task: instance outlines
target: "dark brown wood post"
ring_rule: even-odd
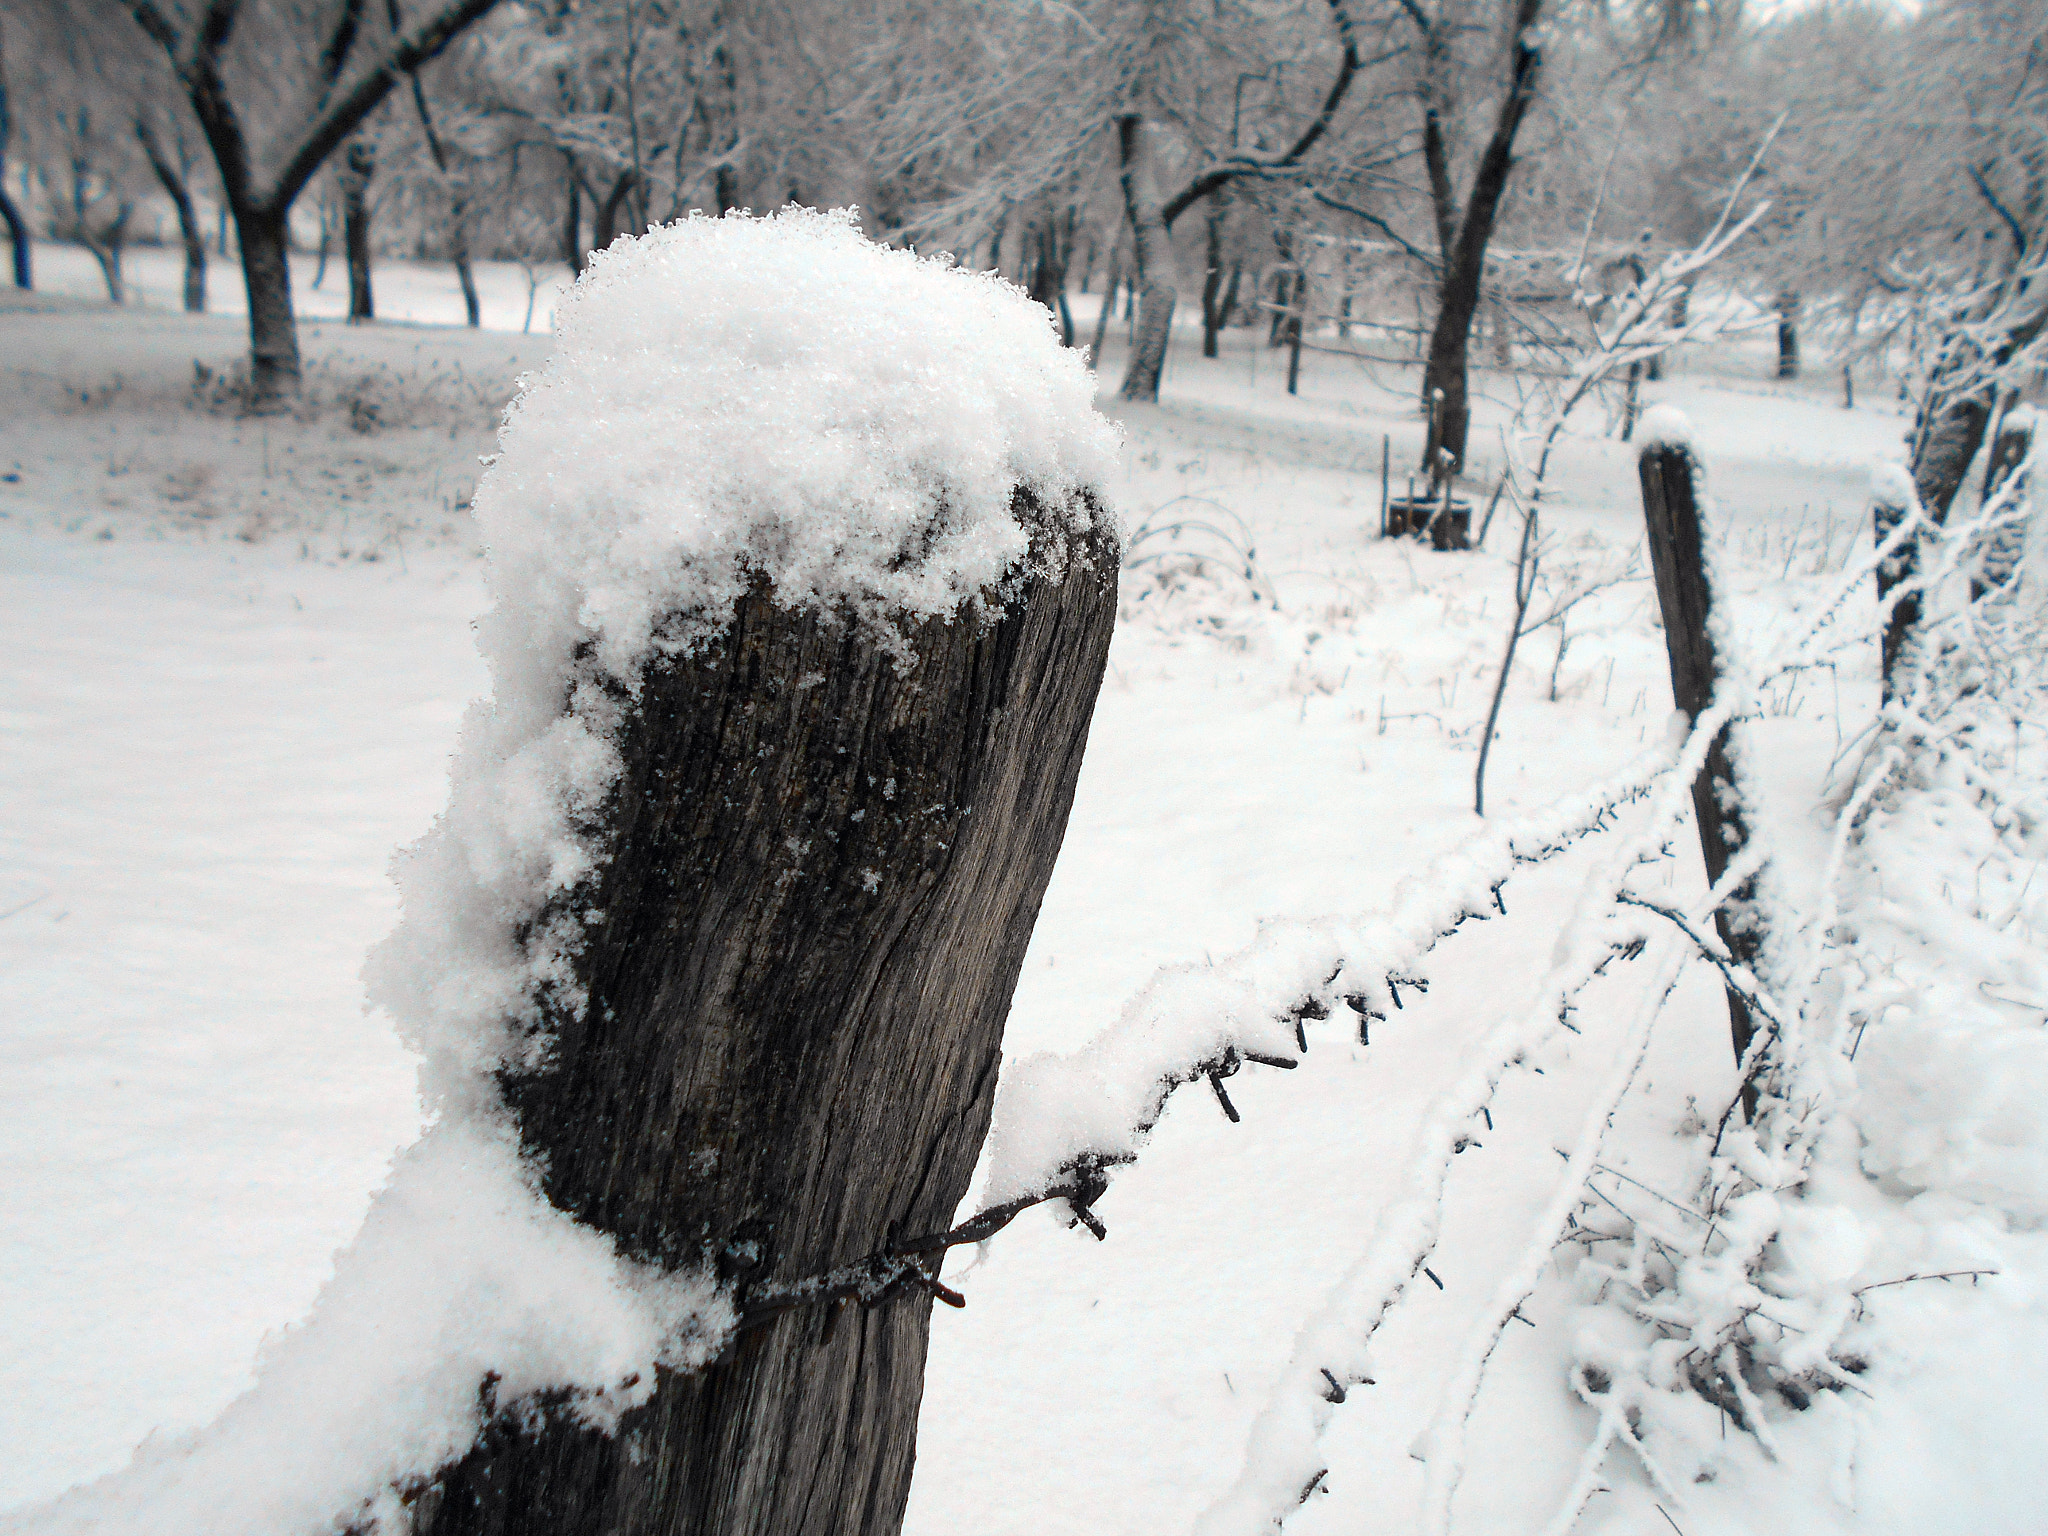
[[[1646,443],[1638,461],[1649,548],[1666,640],[1675,704],[1694,722],[1712,704],[1717,680],[1715,649],[1709,626],[1713,598],[1706,572],[1694,454],[1684,443],[1654,440]],[[1691,791],[1708,883],[1719,883],[1733,855],[1749,840],[1743,805],[1728,752],[1730,729],[1725,724],[1713,741]],[[1716,930],[1736,964],[1755,970],[1764,937],[1752,879],[1744,881],[1715,912]],[[1727,995],[1733,1049],[1739,1063],[1747,1052],[1755,1029],[1747,1002],[1731,987]],[[1745,1090],[1745,1105],[1753,1108],[1753,1090]]]
[[[758,583],[715,645],[649,670],[618,739],[625,767],[604,818],[605,870],[586,900],[601,917],[577,966],[588,1004],[549,1020],[556,1042],[547,1068],[503,1083],[550,1200],[640,1259],[677,1267],[713,1262],[747,1308],[749,1291],[818,1275],[947,1225],[964,1194],[990,1119],[1005,1015],[1066,823],[1114,620],[1117,552],[1108,534],[1090,532],[993,615],[908,624],[911,664],[853,623],[784,608]],[[445,1536],[889,1536],[900,1528],[913,1461],[932,1296],[912,1285],[871,1308],[812,1306],[771,1315],[701,1373],[660,1375],[653,1397],[608,1436],[544,1405],[510,1405],[467,1456],[414,1499],[419,1531]],[[1039,555],[1058,554],[1072,507],[1045,506],[1018,490],[1020,522],[1041,529]]]
[[[1889,699],[1893,692],[1895,671],[1912,628],[1917,622],[1922,608],[1918,591],[1908,591],[1892,604],[1880,636],[1882,697]],[[1872,516],[1874,542],[1881,547],[1909,514],[1912,497],[1910,479],[1899,485],[1886,478],[1873,489]],[[1917,536],[1910,539],[1879,566],[1876,579],[1878,600],[1882,605],[1900,585],[1914,575],[1917,564]]]

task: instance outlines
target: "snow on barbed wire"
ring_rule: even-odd
[[[983,1203],[990,1208],[1058,1186],[1075,1166],[1102,1167],[1132,1160],[1175,1089],[1208,1075],[1235,1072],[1241,1059],[1291,1061],[1302,1046],[1301,1018],[1329,1018],[1342,1007],[1367,1020],[1398,1008],[1401,987],[1426,987],[1421,964],[1437,942],[1467,921],[1491,916],[1516,865],[1543,861],[1592,831],[1670,770],[1676,739],[1651,748],[1613,777],[1509,822],[1485,828],[1435,864],[1429,875],[1402,880],[1384,913],[1264,925],[1251,944],[1213,964],[1166,967],[1125,1009],[1117,1021],[1076,1052],[1036,1054],[1005,1067],[994,1114]]]
[[[1568,1529],[1589,1496],[1610,1446],[1629,1443],[1661,1488],[1671,1485],[1636,1431],[1643,1414],[1680,1436],[1727,1406],[1739,1428],[1762,1420],[1742,1403],[1748,1388],[1723,1362],[1738,1345],[1769,1361],[1790,1398],[1846,1376],[1837,1361],[1853,1305],[1826,1207],[1787,1212],[1827,1126],[1830,1085],[1818,1074],[1796,1010],[1769,996],[1755,975],[1730,973],[1763,1021],[1745,1063],[1744,1082],[1762,1081],[1764,1106],[1757,1126],[1708,1125],[1698,1221],[1712,1237],[1656,1286],[1602,1290],[1572,1341],[1574,1383],[1601,1420],[1553,1532]],[[1751,711],[1768,681],[1828,655],[1847,602],[1915,531],[1908,519],[1834,581],[1829,594],[1805,613],[1803,632],[1764,658],[1731,647],[1716,699],[1639,783],[1650,816],[1588,876],[1559,938],[1552,967],[1526,1010],[1503,1021],[1429,1111],[1405,1167],[1399,1197],[1382,1215],[1358,1260],[1299,1329],[1292,1358],[1253,1426],[1237,1481],[1198,1521],[1198,1536],[1250,1536],[1275,1529],[1320,1483],[1330,1462],[1319,1446],[1325,1425],[1354,1382],[1372,1379],[1371,1345],[1379,1327],[1435,1252],[1451,1162],[1501,1081],[1565,1026],[1570,1005],[1616,954],[1634,954],[1674,914],[1685,926],[1677,961],[1704,954],[1710,914],[1770,856],[1767,838],[1747,845],[1697,912],[1669,914],[1629,892],[1629,874],[1663,855],[1688,814],[1691,789],[1710,744],[1735,717]],[[1589,1179],[1612,1111],[1626,1093],[1677,969],[1661,964],[1559,1183],[1518,1259],[1460,1350],[1459,1365],[1415,1451],[1427,1463],[1426,1530],[1442,1536],[1464,1467],[1465,1435],[1486,1362],[1543,1270]],[[1915,584],[1937,584],[1952,572],[1981,527],[1952,529],[1941,557]],[[1775,913],[1788,936],[1814,946],[1835,928],[1831,904],[1806,924]],[[1860,791],[1841,818],[1828,879],[1839,869],[1844,843],[1870,795]],[[1760,1306],[1771,1305],[1785,1325],[1769,1340],[1747,1334]],[[1588,1264],[1589,1278],[1637,1279],[1637,1271]],[[1644,1323],[1655,1322],[1668,1341],[1652,1348]],[[1795,975],[1795,1006],[1812,990]],[[1979,523],[2011,515],[1995,505]]]

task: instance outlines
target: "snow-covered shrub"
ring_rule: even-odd
[[[1235,512],[1206,498],[1180,496],[1140,519],[1126,538],[1118,617],[1125,622],[1143,622],[1169,633],[1204,635],[1238,651],[1254,647],[1263,631],[1265,615],[1277,605],[1271,585],[1258,566],[1256,544],[1250,527]]]

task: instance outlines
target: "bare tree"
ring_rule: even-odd
[[[204,232],[200,226],[190,189],[193,158],[189,153],[183,132],[174,125],[171,136],[171,150],[168,154],[147,106],[136,115],[135,131],[152,171],[172,201],[178,217],[184,254],[183,304],[186,312],[203,313],[206,308],[207,257]]]
[[[39,134],[39,176],[44,188],[52,235],[87,249],[100,268],[110,302],[120,306],[126,298],[122,261],[136,204],[127,179],[128,142],[107,128],[107,117],[80,93],[46,112]]]
[[[1171,240],[1172,225],[1183,212],[1235,180],[1278,176],[1295,170],[1329,130],[1363,64],[1347,0],[1327,0],[1340,51],[1338,66],[1320,107],[1287,148],[1277,154],[1233,152],[1204,165],[1171,198],[1160,195],[1156,148],[1141,111],[1126,111],[1117,117],[1117,137],[1123,189],[1141,298],[1138,332],[1120,392],[1126,400],[1156,401],[1178,293],[1178,278]]]
[[[1537,94],[1543,60],[1535,32],[1543,0],[1512,0],[1502,20],[1507,79],[1490,132],[1462,199],[1456,189],[1445,119],[1453,100],[1454,36],[1464,20],[1443,0],[1433,13],[1416,0],[1401,0],[1401,9],[1418,30],[1423,56],[1416,93],[1423,117],[1423,149],[1440,262],[1438,304],[1422,381],[1422,401],[1430,422],[1423,465],[1433,481],[1450,479],[1462,469],[1469,427],[1468,346],[1481,295],[1487,247],[1493,235],[1514,163],[1514,144]]]
[[[250,406],[269,409],[297,391],[301,369],[288,279],[289,216],[292,204],[324,160],[381,104],[400,78],[437,56],[459,33],[489,11],[496,0],[446,0],[421,21],[358,51],[362,0],[345,0],[267,17],[300,37],[324,35],[323,53],[340,61],[313,105],[259,146],[231,85],[230,50],[245,12],[245,0],[209,0],[193,15],[185,15],[174,0],[122,0],[144,32],[163,49],[196,114],[216,161],[223,197],[236,220],[251,326]]]

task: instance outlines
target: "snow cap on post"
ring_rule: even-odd
[[[1639,452],[1646,453],[1658,447],[1670,446],[1683,448],[1697,457],[1692,424],[1684,412],[1674,406],[1659,404],[1646,411],[1638,426],[1637,437]]]
[[[556,349],[544,369],[523,379],[475,498],[493,606],[478,628],[494,689],[465,722],[446,815],[398,864],[405,916],[368,968],[371,991],[425,1058],[429,1100],[495,1104],[491,1071],[545,1055],[535,1022],[544,992],[572,1011],[581,1001],[572,961],[583,935],[569,899],[595,871],[594,825],[621,770],[616,744],[622,700],[635,696],[652,657],[690,653],[724,631],[749,584],[765,578],[782,607],[835,614],[867,628],[907,666],[903,627],[1006,600],[1033,568],[1050,569],[1105,510],[1094,493],[1116,465],[1117,430],[1093,409],[1094,383],[1080,353],[1061,347],[1049,312],[1002,279],[868,241],[851,212],[791,208],[764,218],[692,216],[599,251],[559,313]]]
[[[862,235],[852,211],[790,208],[763,218],[692,216],[599,251],[559,313],[557,350],[507,413],[500,456],[476,495],[500,604],[562,611],[554,588],[578,588],[574,619],[612,677],[630,681],[653,638],[682,647],[717,633],[754,574],[769,578],[783,606],[842,611],[870,620],[945,615],[1016,574],[1030,535],[1013,514],[1013,493],[1028,485],[1047,506],[1071,507],[1076,489],[1101,485],[1115,464],[1116,430],[1093,409],[1094,382],[1079,354],[1058,345],[1050,312],[998,277],[880,245]]]
[[[1909,471],[1905,465],[1894,462],[1881,462],[1873,467],[1870,479],[1870,492],[1873,503],[1878,506],[1903,510],[1917,505],[1918,494]]]

